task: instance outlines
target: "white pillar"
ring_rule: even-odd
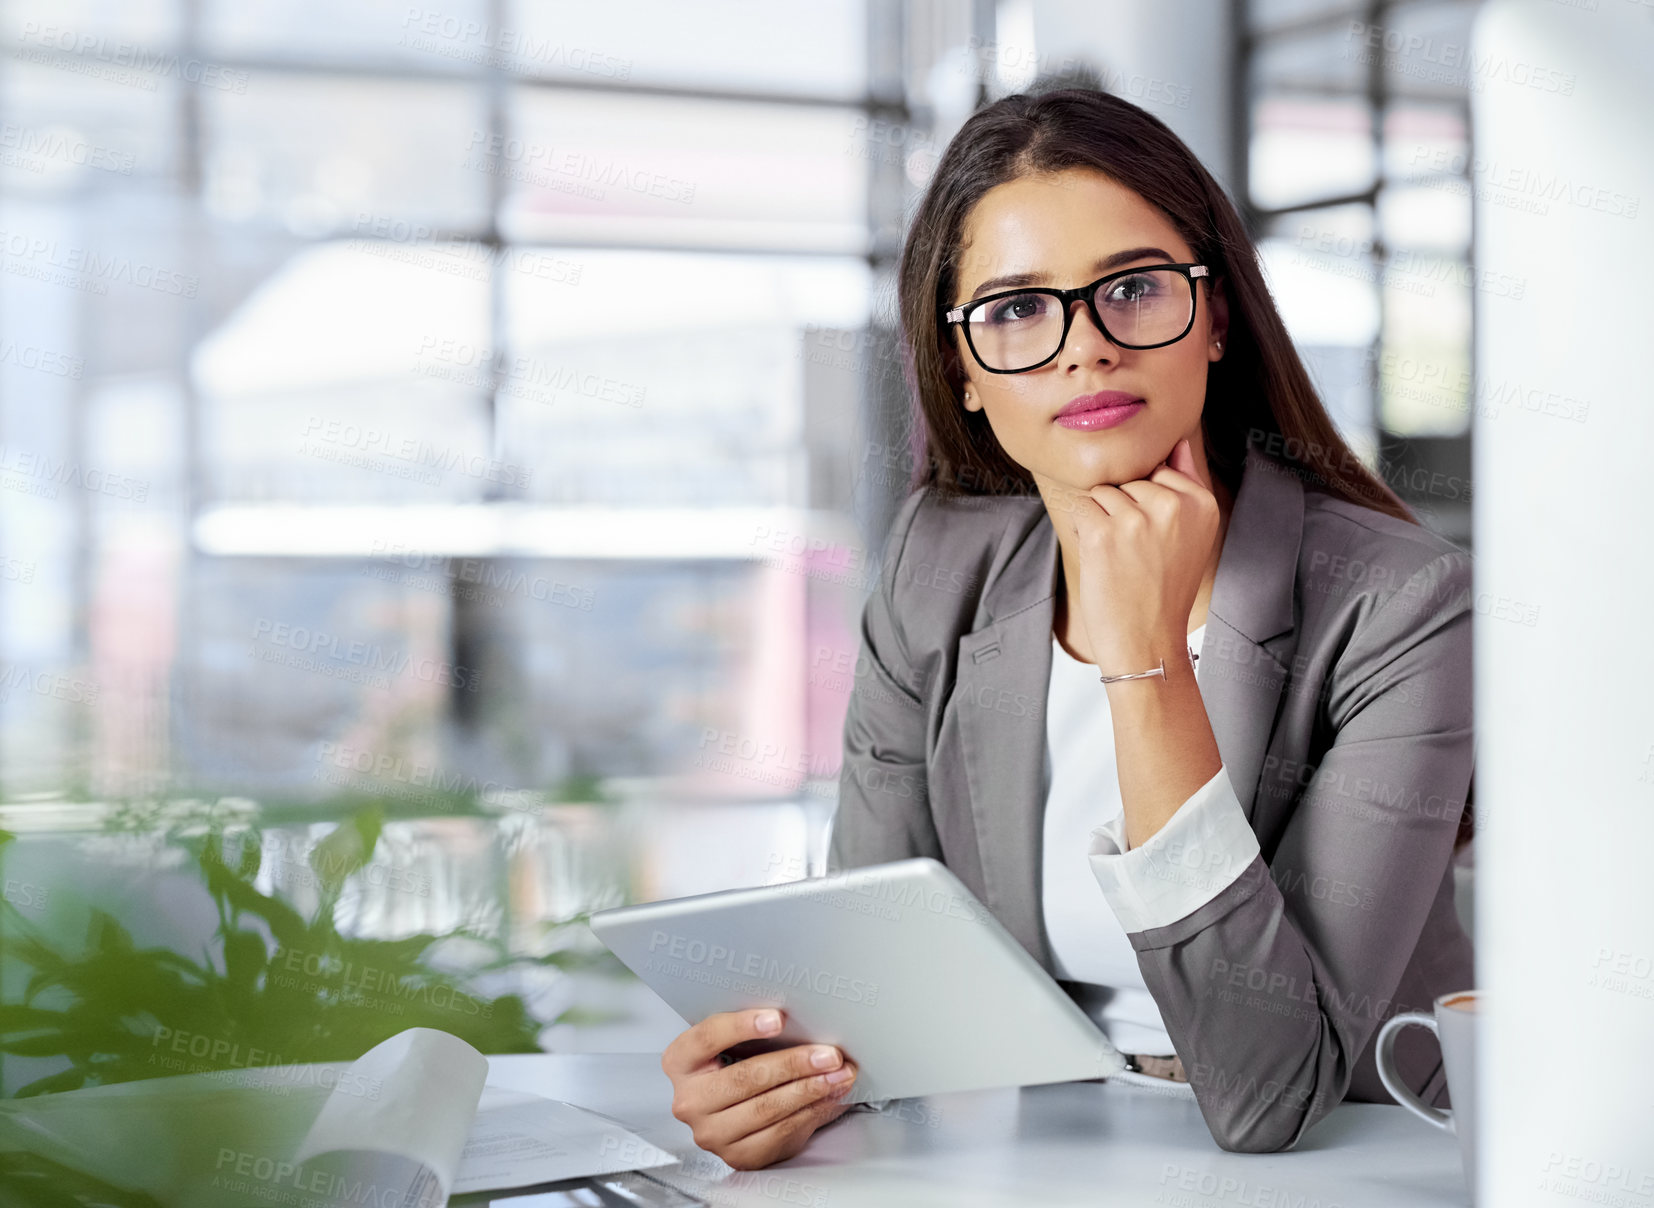
[[[1483,1205],[1654,1204],[1654,641],[1654,508],[1648,462],[1654,450],[1654,399],[1648,358],[1654,298],[1654,8],[1640,0],[1490,0],[1478,17],[1469,61],[1477,158],[1476,257],[1479,271],[1515,278],[1522,288],[1479,291],[1478,400],[1474,425],[1475,641],[1478,981],[1489,997],[1481,1050],[1479,1183]]]

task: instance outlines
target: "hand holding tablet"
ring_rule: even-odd
[[[663,1053],[661,1066],[674,1085],[673,1116],[690,1126],[696,1144],[737,1169],[758,1169],[797,1155],[817,1129],[842,1115],[849,1106],[846,1093],[854,1083],[856,1069],[834,1046],[794,1045],[763,1051],[726,1065],[719,1059],[751,1043],[766,1044],[783,1029],[782,1012],[772,1007],[711,1014],[675,1038]],[[818,1051],[827,1055],[823,1064],[812,1060]],[[766,1016],[774,1020],[771,1028],[762,1027]]]

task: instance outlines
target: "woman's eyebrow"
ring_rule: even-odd
[[[1153,257],[1169,262],[1173,259],[1165,250],[1155,247],[1141,247],[1117,252],[1093,262],[1092,270],[1102,274],[1114,268],[1138,260]],[[1017,273],[991,278],[979,284],[969,298],[974,299],[994,290],[1044,284],[1049,281],[1049,275],[1042,273]]]

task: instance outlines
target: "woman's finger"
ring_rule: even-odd
[[[1206,489],[1199,477],[1194,458],[1186,437],[1175,444],[1165,460],[1149,477],[1152,481],[1160,482],[1178,489],[1186,489],[1191,486]]]
[[[1206,490],[1205,486],[1197,476],[1175,468],[1168,464],[1161,464],[1146,480],[1182,491],[1187,491],[1195,489]]]
[[[1119,487],[1109,484],[1101,484],[1090,489],[1089,495],[1109,516],[1117,516],[1125,512],[1136,510],[1137,506],[1132,497]]]
[[[1141,507],[1146,511],[1164,507],[1174,507],[1177,502],[1175,490],[1167,484],[1143,480],[1120,484],[1119,490],[1127,494]]]
[[[1196,478],[1196,465],[1188,438],[1183,438],[1174,447],[1168,458],[1168,466],[1191,478]]]

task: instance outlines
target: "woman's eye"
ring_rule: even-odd
[[[1111,304],[1140,302],[1156,293],[1159,286],[1152,277],[1145,275],[1125,278],[1111,284],[1106,295],[1106,303]]]
[[[1047,300],[1043,295],[1031,294],[1010,297],[992,305],[989,309],[989,322],[997,324],[1013,323],[1036,318],[1043,314]]]

